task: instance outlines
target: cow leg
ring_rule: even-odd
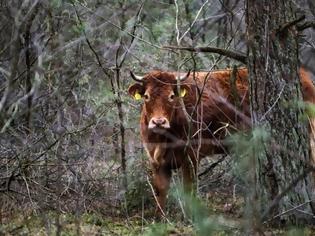
[[[157,202],[157,210],[161,215],[165,215],[165,207],[166,199],[170,184],[171,174],[171,170],[172,169],[161,166],[158,168],[153,167],[153,177],[152,175],[153,180],[153,184],[155,191],[155,198]]]

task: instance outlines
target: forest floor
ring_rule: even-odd
[[[105,214],[97,209],[72,214],[68,213],[51,211],[45,212],[21,210],[6,216],[0,212],[0,235],[111,235],[143,235],[147,236],[172,235],[170,236],[181,235],[187,236],[194,235],[215,235],[219,236],[230,235],[259,235],[251,233],[247,230],[251,222],[247,220],[244,200],[241,193],[242,189],[236,182],[234,176],[226,172],[228,161],[221,166],[216,167],[215,171],[204,174],[199,180],[199,198],[195,198],[189,199],[188,204],[192,211],[189,217],[183,215],[183,210],[184,200],[177,197],[171,191],[168,201],[167,217],[161,220],[157,220],[154,213],[155,211],[154,202],[139,204],[126,212],[122,206],[117,214]],[[308,236],[315,235],[315,227],[288,227],[277,228],[264,225],[262,230],[265,235],[291,235],[293,236],[304,235]],[[209,163],[204,163],[204,166],[209,166]]]
[[[140,217],[137,213],[128,217],[116,217],[104,216],[93,213],[85,213],[79,217],[74,214],[57,214],[53,212],[42,214],[31,214],[26,217],[25,213],[21,213],[9,219],[2,219],[2,224],[0,226],[0,235],[127,235],[134,236],[138,235],[153,236],[160,236],[164,235],[177,236],[181,235],[185,236],[196,235],[215,235],[219,236],[230,235],[244,235],[244,223],[241,217],[236,213],[238,206],[234,204],[234,208],[226,212],[226,196],[222,195],[219,199],[216,192],[209,197],[208,202],[210,204],[208,209],[210,213],[209,217],[208,226],[204,229],[198,229],[199,226],[187,221],[176,219],[178,216],[168,217],[169,223],[165,220],[157,221],[152,217]],[[272,228],[268,227],[264,229],[264,235],[289,235],[293,236],[306,235],[308,236],[315,235],[315,228],[308,227],[302,228],[291,227],[287,228]],[[249,235],[259,235],[253,234],[249,233]]]

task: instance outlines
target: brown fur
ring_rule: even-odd
[[[176,72],[168,72],[154,71],[146,75],[143,79],[143,84],[137,83],[129,87],[129,93],[133,96],[137,90],[142,95],[149,94],[151,98],[143,103],[140,124],[142,140],[150,158],[153,174],[153,185],[155,189],[159,208],[162,213],[165,206],[166,197],[169,187],[172,169],[182,168],[185,189],[189,190],[195,174],[197,164],[202,157],[216,153],[225,153],[225,148],[221,142],[230,131],[250,128],[250,121],[248,87],[247,79],[248,75],[247,69],[244,68],[237,71],[237,78],[235,83],[236,91],[233,90],[233,83],[231,79],[232,70],[225,70],[213,71],[209,73],[205,72],[200,72],[192,73],[186,81],[179,86],[187,89],[188,93],[182,100],[185,105],[185,110],[181,105],[181,98],[177,95],[177,90]],[[315,103],[315,88],[307,72],[302,68],[300,73],[303,96],[304,100],[311,103]],[[157,128],[152,130],[148,128],[149,121],[155,117],[162,117],[166,119],[170,122],[170,128],[166,129]],[[311,129],[315,129],[315,121],[311,118],[310,125]],[[171,102],[169,97],[173,91],[176,97]],[[311,143],[312,149],[315,145],[312,141]],[[198,99],[201,93],[200,102]],[[187,119],[191,115],[191,120]],[[189,144],[187,141],[189,136]]]

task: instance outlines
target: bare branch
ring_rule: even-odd
[[[308,28],[314,28],[315,30],[315,21],[306,21],[306,22],[302,24],[297,26],[297,30],[300,31],[302,31]]]
[[[224,161],[227,156],[228,155],[222,155],[218,160],[214,162],[209,166],[202,172],[198,174],[198,178],[199,178],[204,175],[211,171],[219,164]]]
[[[302,15],[302,16],[290,22],[285,23],[285,24],[280,27],[279,28],[277,31],[278,34],[282,34],[284,33],[293,26],[302,21],[305,19],[305,15]]]
[[[181,50],[193,52],[200,52],[211,53],[215,53],[219,54],[223,56],[226,56],[233,59],[241,62],[244,64],[248,63],[247,62],[247,57],[244,53],[240,52],[233,51],[225,49],[213,47],[187,47],[169,46],[162,47],[166,49]]]

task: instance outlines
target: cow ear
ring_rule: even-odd
[[[134,97],[135,100],[140,100],[142,98],[143,92],[144,88],[143,90],[143,85],[137,83],[132,85],[131,85],[128,90],[129,94]]]

